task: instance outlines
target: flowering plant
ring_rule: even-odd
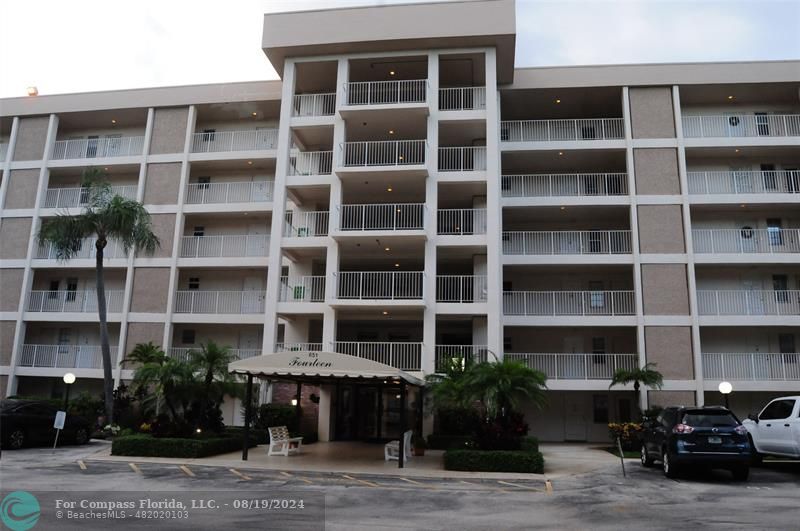
[[[626,423],[609,423],[608,426],[610,439],[615,443],[618,437],[624,450],[637,450],[643,428],[640,423],[630,422]]]

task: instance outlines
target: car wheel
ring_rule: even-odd
[[[640,458],[642,466],[647,467],[653,467],[654,460],[648,455],[645,444],[642,444],[640,451]]]
[[[662,455],[662,466],[664,475],[668,478],[675,478],[677,475],[677,471],[676,467],[672,464],[671,459],[667,450],[665,449]]]
[[[747,481],[749,477],[749,466],[740,466],[732,470],[732,474],[735,481]]]
[[[75,433],[75,443],[78,445],[83,445],[88,443],[90,438],[87,428],[78,428]]]
[[[25,443],[25,435],[22,429],[16,429],[10,433],[8,437],[9,445],[9,449],[20,449],[24,447]]]

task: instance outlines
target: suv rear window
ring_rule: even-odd
[[[694,427],[728,427],[740,425],[739,423],[731,413],[722,411],[721,412],[693,411],[688,411],[684,415],[681,423]]]

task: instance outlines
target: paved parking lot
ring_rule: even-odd
[[[498,480],[431,478],[408,478],[397,476],[269,470],[182,464],[92,461],[92,455],[103,443],[94,443],[87,447],[64,447],[54,453],[48,449],[29,449],[16,452],[4,452],[0,461],[0,476],[3,489],[49,490],[164,491],[220,490],[285,492],[324,495],[326,529],[614,529],[715,528],[800,529],[797,516],[800,487],[800,463],[774,462],[753,470],[749,483],[734,483],[727,472],[698,472],[676,480],[665,479],[658,468],[644,469],[634,460],[627,461],[628,477],[623,477],[619,466],[606,466],[596,472],[554,478],[551,491],[542,480]],[[231,527],[250,528],[253,522],[228,513],[208,516],[199,528]],[[126,522],[125,527],[132,526],[137,522]]]

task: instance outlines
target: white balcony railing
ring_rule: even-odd
[[[427,88],[428,84],[426,79],[414,80],[378,81],[356,82],[344,83],[346,105],[356,106],[361,105],[376,105],[422,103],[427,102]]]
[[[697,290],[699,315],[718,315],[789,316],[795,316],[800,315],[800,290]]]
[[[476,209],[439,209],[437,212],[437,233],[441,235],[465,235],[486,234],[487,226],[486,208],[478,208]]]
[[[437,302],[448,303],[466,303],[485,302],[487,299],[487,279],[486,275],[437,275]]]
[[[220,204],[231,203],[264,202],[271,201],[273,197],[274,181],[270,180],[262,181],[227,182],[213,183],[188,183],[186,200],[186,204]]]
[[[394,166],[425,165],[427,146],[426,140],[398,140],[396,141],[367,141],[345,142],[340,145],[343,166],[349,167]]]
[[[480,363],[488,361],[488,348],[484,345],[435,345],[435,368],[436,372],[444,372],[449,365],[454,363],[462,366],[468,363]]]
[[[754,254],[773,254],[800,253],[800,229],[761,229],[743,228],[741,229],[692,229],[692,235],[694,252],[699,254],[712,253]]]
[[[711,380],[788,381],[795,381],[800,380],[800,353],[762,353],[702,353],[704,379]]]
[[[289,166],[289,175],[309,176],[314,175],[328,175],[332,173],[332,151],[311,151],[303,152],[301,151],[290,157]]]
[[[384,203],[382,204],[362,204],[340,205],[340,230],[345,231],[374,231],[423,230],[425,222],[425,203]]]
[[[96,258],[95,238],[90,238],[82,240],[80,248],[72,258],[77,259],[92,259]],[[103,259],[124,258],[127,256],[122,247],[116,240],[107,241],[107,246],[103,249]],[[34,258],[36,259],[55,260],[59,259],[56,247],[51,243],[47,243],[38,246]]]
[[[443,172],[484,171],[487,169],[486,152],[486,146],[469,146],[467,147],[440,147],[438,150],[438,171]]]
[[[514,316],[626,316],[635,314],[635,300],[633,291],[599,291],[508,291],[503,293],[503,309],[505,315]]]
[[[610,380],[618,369],[633,370],[638,366],[638,356],[634,354],[576,353],[505,353],[505,359],[522,362],[528,367],[545,373],[549,380]]]
[[[684,137],[689,138],[738,137],[775,137],[800,136],[800,114],[764,114],[696,115],[684,115],[682,120]]]
[[[323,347],[322,343],[308,342],[301,342],[289,343],[279,342],[275,344],[275,351],[278,352],[301,351],[321,351]]]
[[[97,369],[102,368],[102,356],[101,345],[57,345],[23,344],[19,366],[26,367],[59,368],[74,368]],[[117,346],[110,346],[111,358],[116,365],[117,356]]]
[[[601,118],[597,119],[566,119],[501,121],[501,142],[544,142],[567,141],[584,141],[618,139],[624,139],[624,122],[622,118]]]
[[[503,175],[501,187],[503,197],[574,197],[619,196],[628,194],[627,173],[574,173],[570,174],[541,174],[519,175]]]
[[[303,276],[296,278],[291,278],[287,276],[281,276],[281,287],[279,296],[279,300],[283,302],[324,302],[325,298],[325,276]]]
[[[294,96],[293,101],[293,116],[303,117],[320,116],[330,116],[334,114],[335,110],[335,93],[315,93],[313,94],[299,94]]]
[[[288,211],[286,215],[286,220],[284,232],[284,237],[315,237],[328,235],[329,219],[329,211],[296,212]]]
[[[5,161],[7,155],[8,145],[7,143],[0,143],[0,162],[1,162]]]
[[[116,137],[79,139],[67,140],[58,140],[54,144],[51,160],[57,160],[110,157],[133,156],[143,155],[144,136],[134,136],[126,137],[120,136]]]
[[[264,312],[265,304],[265,291],[215,291],[181,290],[176,292],[175,313],[208,314],[255,314]]]
[[[35,290],[30,292],[27,309],[30,312],[76,312],[80,313],[97,312],[97,294],[95,290],[85,290],[75,291],[67,290],[55,291]],[[105,290],[107,313],[117,313],[122,310],[124,294],[124,290]]]
[[[336,341],[333,348],[337,352],[371,360],[403,370],[416,371],[421,370],[422,343],[414,342],[370,342]]]
[[[265,234],[255,234],[251,235],[218,235],[196,236],[184,236],[181,241],[180,258],[240,257],[264,257],[268,256],[270,236]]]
[[[254,130],[220,131],[208,131],[193,134],[191,153],[224,152],[270,150],[275,149],[277,145],[277,129],[256,129]]]
[[[594,255],[631,254],[631,230],[591,230],[589,231],[503,231],[503,253],[507,255]]]
[[[173,358],[183,361],[189,361],[191,358],[191,352],[201,352],[201,347],[190,348],[182,347],[173,347],[168,349],[168,355]],[[250,349],[228,348],[227,350],[234,359],[244,359],[262,355],[262,349]]]
[[[73,187],[71,188],[49,188],[46,192],[43,208],[64,208],[84,206],[89,202],[89,189],[82,187]],[[135,199],[137,192],[137,185],[125,185],[123,186],[111,186],[111,193],[129,199]]]
[[[446,111],[481,110],[486,108],[486,92],[485,87],[459,87],[455,88],[439,88],[439,110]]]
[[[800,170],[750,171],[740,171],[703,171],[687,173],[689,193],[693,195],[724,194],[760,194],[783,193],[800,193]]]
[[[341,271],[335,274],[337,281],[337,298],[341,299],[372,300],[405,300],[422,299],[424,295],[424,271],[357,271],[353,272]]]

